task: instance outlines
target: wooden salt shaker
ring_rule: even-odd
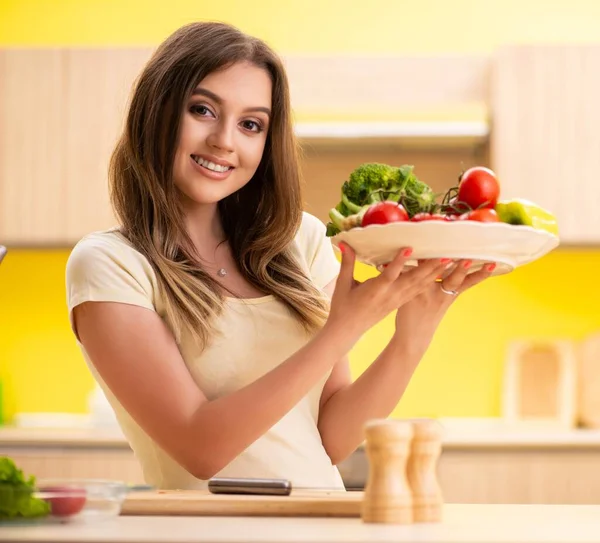
[[[369,523],[408,524],[412,522],[413,516],[412,494],[406,475],[407,463],[413,431],[412,424],[407,421],[383,419],[375,419],[365,424],[366,451],[369,467],[369,471],[363,497],[361,516],[363,521]]]
[[[437,421],[430,419],[418,419],[412,421],[413,435],[407,467],[407,477],[412,492],[413,506],[413,520],[418,523],[427,522],[438,522],[442,521],[443,497],[437,476],[437,467],[441,451],[442,430],[441,426]]]

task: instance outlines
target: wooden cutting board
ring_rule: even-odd
[[[237,495],[212,494],[207,491],[159,491],[132,493],[125,500],[120,515],[191,516],[285,516],[308,517],[359,517],[363,493],[359,491],[319,491],[297,490],[286,496]]]

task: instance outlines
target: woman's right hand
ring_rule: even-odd
[[[424,291],[441,275],[450,262],[450,259],[430,259],[405,272],[404,267],[412,252],[412,247],[403,247],[394,259],[384,269],[381,274],[362,283],[354,279],[355,253],[347,244],[339,244],[342,255],[340,271],[332,298],[328,320],[325,327],[329,329],[335,329],[338,334],[342,334],[351,344],[355,343],[364,333],[392,312]]]

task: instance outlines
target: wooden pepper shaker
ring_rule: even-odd
[[[442,430],[441,426],[437,421],[430,419],[417,419],[412,421],[413,435],[407,467],[407,477],[412,492],[413,506],[413,516],[414,522],[438,522],[442,521],[443,497],[437,476],[437,466],[441,451]]]
[[[407,463],[413,431],[413,425],[407,421],[384,419],[375,419],[365,424],[365,445],[369,468],[368,476],[364,491],[361,515],[363,522],[372,523],[407,524],[411,523],[413,518],[412,496],[406,474]]]

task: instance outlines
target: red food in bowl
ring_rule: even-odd
[[[75,488],[66,486],[44,487],[43,492],[50,495],[44,499],[50,504],[51,510],[51,514],[58,517],[71,516],[81,512],[85,505],[86,501],[86,491],[81,488]]]

